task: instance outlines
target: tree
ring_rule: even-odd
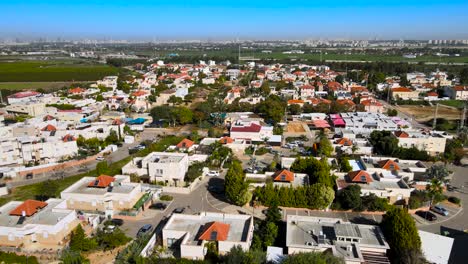
[[[330,253],[326,251],[324,252],[313,252],[301,253],[288,255],[279,263],[284,264],[343,264],[345,263],[343,259],[338,257],[336,257],[331,253]]]
[[[426,190],[428,193],[431,199],[431,204],[430,204],[432,207],[432,204],[435,198],[437,198],[441,196],[443,192],[443,188],[442,183],[439,179],[435,178],[432,178],[429,184],[426,185]]]
[[[396,116],[398,115],[398,111],[395,109],[389,109],[391,108],[387,109],[387,115],[391,117]]]
[[[278,227],[276,223],[272,222],[267,222],[264,226],[264,227],[261,231],[261,232],[263,236],[263,240],[262,238],[264,248],[266,249],[268,246],[272,246],[274,243],[278,234]]]
[[[182,103],[183,101],[183,99],[179,97],[173,95],[171,96],[170,97],[167,102],[172,104],[174,105],[178,104],[177,105]]]
[[[260,88],[260,90],[263,96],[267,96],[269,95],[271,90],[269,84],[270,83],[266,80],[264,80]]]
[[[466,67],[462,69],[460,73],[460,83],[463,84],[468,84],[468,68]]]
[[[448,181],[445,179],[449,176],[449,172],[446,166],[442,165],[432,165],[426,172],[426,176],[430,179],[436,179],[440,181],[444,182]]]
[[[357,185],[350,185],[338,193],[338,199],[339,203],[343,209],[347,210],[350,209],[358,209],[362,207],[361,192],[361,187]]]
[[[321,160],[316,160],[318,159],[312,157],[304,158],[299,157],[295,161],[291,166],[291,171],[299,173],[306,173],[309,177],[309,184],[322,183],[329,187],[333,187],[335,184],[335,178],[331,176],[330,172],[330,168],[328,162],[326,158],[322,158]]]
[[[328,207],[332,202],[334,200],[335,196],[334,190],[330,187],[329,187],[324,184],[320,183],[317,183],[312,185],[307,188],[307,198],[309,199],[308,203],[310,208],[317,209],[324,209]]]
[[[222,259],[221,263],[226,264],[261,264],[265,263],[265,259],[266,257],[265,252],[259,251],[261,250],[256,250],[244,251],[241,246],[236,246],[231,248],[231,249],[227,254],[222,257]]]
[[[338,75],[335,77],[335,81],[341,84],[343,84],[344,78],[342,75]]]
[[[382,131],[374,130],[370,135],[369,142],[372,144],[374,152],[381,155],[387,155],[391,156],[399,150],[398,143],[398,139],[392,135],[390,131]]]
[[[38,193],[41,195],[38,195],[38,199],[44,201],[48,199],[49,198],[56,197],[56,195],[59,189],[59,185],[57,181],[49,180],[42,182],[39,186],[39,188]]]
[[[105,249],[103,250],[108,250],[113,249],[122,245],[124,245],[130,241],[131,241],[131,238],[127,237],[124,232],[120,229],[119,228],[115,228],[115,230],[111,232],[105,232],[102,230],[98,230],[98,231],[96,235],[96,242],[98,243],[99,247]]]
[[[301,113],[301,106],[297,104],[292,104],[288,106],[288,110],[291,115],[297,115]]]
[[[70,240],[70,244],[69,246],[71,250],[76,251],[89,251],[93,250],[98,247],[97,246],[97,242],[93,239],[87,238],[81,225],[80,223],[73,232],[72,232]]]
[[[404,209],[392,207],[385,214],[380,225],[390,247],[390,257],[393,263],[422,263],[421,242],[414,220]]]
[[[119,142],[119,137],[116,132],[115,130],[111,129],[110,133],[109,134],[105,139],[105,142],[108,144],[114,144]]]
[[[342,157],[339,159],[340,165],[340,170],[343,172],[350,172],[352,170],[352,166],[350,165],[349,160],[347,157]]]
[[[281,100],[281,98],[275,95],[270,95],[263,101],[258,104],[257,103],[256,112],[260,114],[269,122],[277,123],[281,121],[285,113],[286,103]]]
[[[248,189],[248,184],[245,180],[245,175],[243,171],[242,167],[239,161],[233,161],[225,177],[225,190],[226,198],[233,204],[241,206],[247,203],[250,199]]]

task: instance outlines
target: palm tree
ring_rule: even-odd
[[[443,187],[442,183],[439,179],[435,178],[433,178],[430,183],[426,185],[426,190],[431,198],[430,203],[430,205],[431,207],[435,196],[439,195],[443,193]]]

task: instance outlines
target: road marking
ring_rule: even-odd
[[[374,214],[372,214],[372,217],[375,222],[377,222],[377,221]]]

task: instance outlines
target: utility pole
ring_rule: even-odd
[[[465,103],[462,114],[460,122],[460,126],[459,131],[461,132],[463,129],[465,124],[466,116],[466,103]]]
[[[440,104],[436,103],[436,108],[434,117],[433,122],[433,130],[437,129],[436,128],[437,121],[438,109],[438,105]]]
[[[3,104],[3,98],[1,90],[0,91],[0,104],[4,105]]]

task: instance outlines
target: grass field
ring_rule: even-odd
[[[283,54],[282,52],[262,53],[258,51],[249,51],[241,50],[241,56],[246,57],[252,57],[266,59],[295,59],[297,60],[302,59],[320,61],[321,59],[324,61],[367,61],[371,62],[375,61],[396,62],[417,62],[450,63],[468,63],[468,56],[452,57],[441,57],[428,55],[420,56],[414,59],[405,58],[399,55],[360,54],[357,53],[353,54],[343,54],[332,52],[334,51],[319,53],[291,54]],[[176,53],[180,56],[195,57],[201,57],[205,55],[208,57],[212,56],[225,57],[238,57],[238,51],[233,49],[227,49],[225,50],[219,50],[215,51],[211,50],[187,50],[159,51],[155,52],[161,57],[165,57],[171,53]],[[153,53],[145,55],[153,55]]]
[[[463,108],[466,102],[462,100],[442,100],[444,101],[440,101],[437,103],[444,105],[459,108]]]
[[[76,63],[65,61],[16,61],[14,62],[0,62],[0,82],[55,82],[78,81],[93,81],[98,80],[107,75],[115,75],[118,73],[118,69],[106,65],[82,63]]]

